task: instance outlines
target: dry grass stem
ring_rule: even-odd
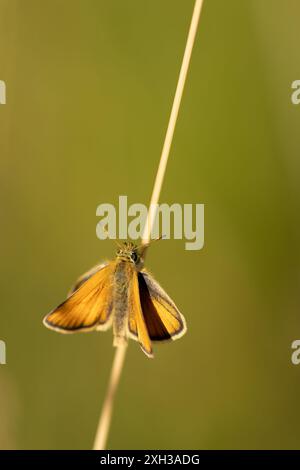
[[[111,418],[114,400],[115,393],[117,389],[126,353],[127,344],[125,342],[124,345],[118,346],[116,349],[113,363],[108,387],[99,422],[98,427],[95,438],[94,446],[94,450],[104,450],[106,447],[106,445]]]
[[[145,245],[150,242],[152,226],[153,226],[155,213],[152,208],[158,203],[164,178],[178,115],[183,93],[196,34],[203,3],[204,0],[196,0],[193,13],[180,72],[169,121],[162,151],[156,176],[150,204],[150,209],[148,213],[148,219],[142,239],[142,244]],[[125,358],[126,350],[126,345],[116,348],[115,356],[113,362],[109,383],[100,418],[93,448],[95,450],[105,450],[110,426],[115,394],[117,389]]]

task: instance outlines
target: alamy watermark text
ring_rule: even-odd
[[[204,244],[204,204],[183,204],[175,203],[171,205],[161,204],[151,205],[149,210],[152,212],[154,223],[151,229],[151,239],[155,239],[162,236],[166,239],[185,239],[185,250],[199,250],[203,248]],[[107,203],[100,204],[97,208],[96,215],[101,218],[96,227],[96,234],[99,239],[103,240],[108,238],[113,239],[127,239],[136,240],[142,237],[148,222],[148,209],[144,204],[138,203],[132,204],[128,206],[127,196],[119,196],[119,207],[116,209],[114,205]]]

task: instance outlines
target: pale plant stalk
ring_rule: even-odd
[[[204,0],[196,0],[193,12],[192,19],[187,39],[185,50],[173,103],[166,134],[154,185],[149,208],[147,224],[146,224],[142,239],[142,245],[146,246],[149,242],[151,238],[151,231],[153,226],[155,214],[155,208],[158,203],[164,178],[176,124],[183,93],[196,34],[198,26],[203,3]],[[100,417],[93,448],[95,450],[105,450],[110,426],[115,394],[118,386],[126,354],[127,344],[117,346],[113,362],[108,386]]]

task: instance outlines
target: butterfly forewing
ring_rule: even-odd
[[[129,294],[128,303],[128,325],[129,335],[140,343],[142,349],[149,357],[153,357],[152,351],[152,347],[151,342],[145,321],[142,310],[141,305],[139,290],[138,274],[135,270],[132,276],[132,280]]]
[[[111,322],[112,304],[112,297],[113,277],[114,263],[113,262],[103,266],[82,284],[80,286],[70,297],[44,318],[44,324],[48,327],[65,333],[77,331],[88,331],[92,329],[105,329],[109,327]]]
[[[79,289],[79,287],[83,284],[89,279],[97,272],[101,270],[106,266],[107,266],[108,262],[104,262],[102,263],[97,265],[92,268],[91,269],[80,276],[70,290],[68,294],[68,297],[70,297],[75,291]]]

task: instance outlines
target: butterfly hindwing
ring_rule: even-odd
[[[154,278],[144,269],[138,274],[140,299],[142,308],[143,315],[149,335],[151,340],[156,341],[162,341],[170,339],[176,339],[182,336],[186,331],[186,325],[184,317],[179,311],[175,304]]]
[[[104,265],[77,288],[71,296],[45,317],[44,322],[45,326],[63,333],[72,333],[76,331],[89,331],[93,329],[105,330],[111,325],[112,314],[112,296],[113,276],[114,262]]]

